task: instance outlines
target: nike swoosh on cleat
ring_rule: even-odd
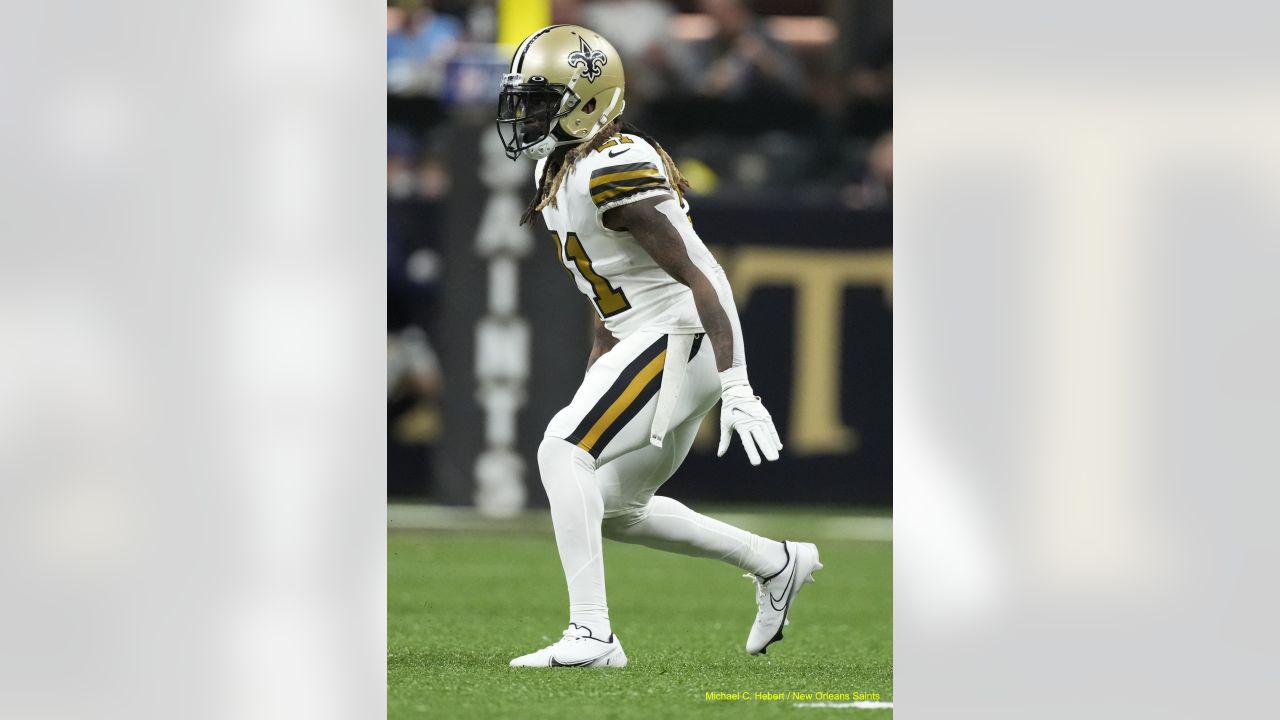
[[[611,151],[607,154],[611,159],[631,150],[628,148],[617,151]]]
[[[794,582],[798,562],[792,565],[792,571],[787,583],[782,590],[780,597],[775,598],[771,592],[769,595],[771,605],[775,611],[782,611],[786,609],[790,590]],[[777,606],[779,602],[783,603],[782,607]]]
[[[573,663],[562,663],[552,655],[550,663],[550,667],[579,667],[586,666],[602,659],[609,655],[613,651],[611,649],[598,656]]]
[[[594,661],[596,659],[588,659],[580,662],[570,663],[563,663],[552,657],[550,663],[550,667],[576,667],[585,666]]]

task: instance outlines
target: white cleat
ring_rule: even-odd
[[[803,585],[814,582],[813,573],[823,568],[815,544],[784,541],[787,554],[787,561],[782,570],[767,581],[750,574],[744,576],[754,580],[757,586],[757,614],[746,644],[746,651],[751,655],[763,655],[770,644],[783,639],[782,629],[788,622],[787,617],[794,599]]]
[[[628,661],[619,640],[612,633],[607,641],[594,637],[588,628],[571,623],[564,632],[562,639],[551,645],[538,651],[514,659],[509,662],[511,667],[625,667]]]

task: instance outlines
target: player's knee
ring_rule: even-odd
[[[545,436],[538,447],[537,460],[541,474],[544,480],[555,471],[557,464],[562,463],[568,452],[568,442],[556,437]]]
[[[576,464],[589,471],[594,467],[594,459],[587,453],[581,450],[574,444],[563,439],[550,436],[544,436],[537,451],[537,459],[543,485],[560,477],[566,477],[572,470],[572,466]]]

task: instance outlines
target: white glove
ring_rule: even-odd
[[[740,384],[724,388],[722,392],[722,404],[720,416],[721,434],[717,456],[723,458],[731,442],[732,431],[736,430],[752,465],[757,467],[761,462],[760,453],[769,461],[777,461],[782,444],[769,412],[747,384]]]

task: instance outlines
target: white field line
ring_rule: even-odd
[[[387,507],[388,527],[392,529],[431,530],[513,530],[535,528],[550,529],[550,521],[546,511],[529,511],[509,521],[497,520],[484,517],[471,508],[423,505],[392,504]],[[805,539],[828,539],[873,542],[892,542],[893,518],[878,516],[807,518]],[[758,532],[767,533],[772,523],[785,521],[785,517],[775,519],[764,513],[714,513],[710,515],[724,522]]]
[[[893,709],[893,703],[881,701],[862,701],[840,702],[821,701],[817,702],[801,702],[793,703],[793,707],[800,708],[834,708],[857,709]]]

